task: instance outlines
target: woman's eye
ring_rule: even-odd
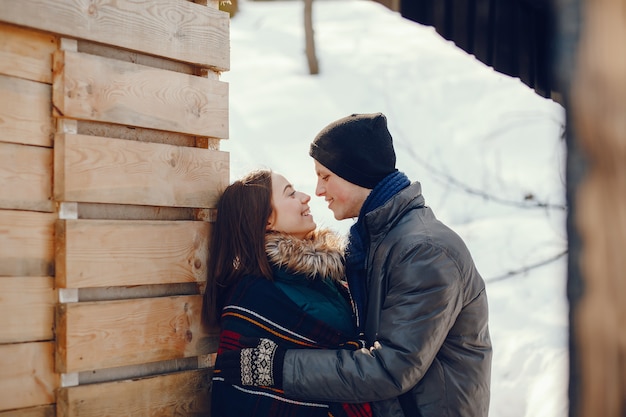
[[[290,197],[294,197],[296,193],[295,189],[294,191],[293,191],[289,194],[287,195]]]

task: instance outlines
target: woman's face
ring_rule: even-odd
[[[316,225],[311,214],[308,204],[310,200],[310,196],[304,193],[295,190],[285,177],[279,174],[272,173],[272,202],[273,210],[268,221],[267,230],[277,231],[287,233],[299,238],[303,238],[315,229]]]

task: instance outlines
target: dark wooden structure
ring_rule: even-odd
[[[543,97],[551,97],[553,93],[558,91],[552,72],[554,39],[554,15],[550,0],[406,0],[399,3],[399,10],[402,16],[419,23],[432,26],[445,38],[453,41],[456,45],[499,72],[519,78]]]

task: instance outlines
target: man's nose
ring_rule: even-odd
[[[317,196],[322,196],[325,192],[325,190],[322,185],[318,182],[316,185],[315,194]]]

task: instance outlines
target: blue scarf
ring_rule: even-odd
[[[366,268],[367,246],[369,243],[368,235],[365,226],[365,215],[376,209],[384,204],[400,191],[410,185],[410,181],[404,173],[397,171],[386,177],[380,182],[376,186],[371,192],[365,201],[360,211],[357,222],[350,229],[346,251],[346,272],[348,284],[355,307],[357,319],[357,325],[359,332],[362,332],[365,319],[364,314],[367,293],[366,284]]]

